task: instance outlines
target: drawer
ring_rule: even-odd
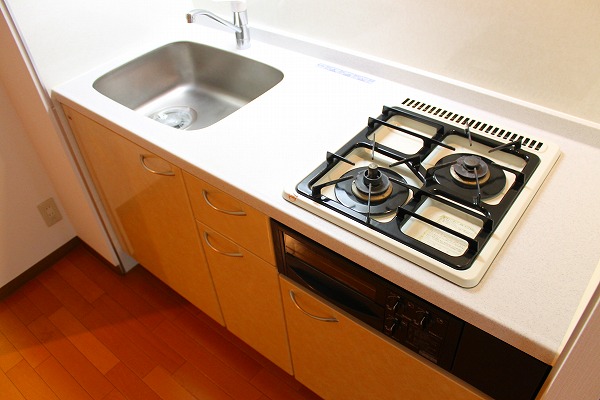
[[[184,173],[184,177],[194,215],[196,219],[250,251],[275,266],[275,261],[269,219],[266,215],[258,211],[232,196],[201,180],[188,173]]]

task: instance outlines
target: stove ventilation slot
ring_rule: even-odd
[[[480,133],[484,134],[505,140],[509,142],[517,140],[522,140],[522,145],[536,151],[540,151],[543,147],[543,143],[534,139],[479,121],[471,119],[467,117],[415,100],[408,98],[401,105],[412,108],[424,114],[428,114],[437,118],[451,121],[458,124],[469,125],[471,130],[476,130]]]

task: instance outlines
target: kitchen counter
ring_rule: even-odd
[[[196,41],[235,52],[233,35],[205,27],[193,26],[173,32],[159,42],[149,42],[135,54],[126,54],[53,89],[53,98],[102,123],[118,133],[240,199],[268,215],[440,307],[549,364],[553,364],[600,277],[600,242],[596,230],[600,224],[600,213],[595,212],[600,194],[600,185],[589,185],[588,176],[600,173],[600,165],[592,163],[600,158],[600,129],[597,124],[572,118],[462,84],[383,62],[337,51],[298,45],[306,52],[315,49],[320,52],[318,58],[255,40],[250,48],[239,53],[280,69],[284,74],[284,80],[265,94],[215,125],[196,131],[178,131],[139,115],[91,89],[93,81],[104,73],[136,56],[169,42],[181,40]],[[416,99],[499,126],[557,144],[563,154],[479,285],[471,289],[461,288],[284,200],[281,190],[298,182],[324,160],[327,151],[334,151],[366,126],[368,117],[379,115],[383,105],[398,105],[408,98]],[[278,38],[267,34],[257,34],[265,40],[277,42]],[[279,42],[292,47],[299,42],[283,38]]]

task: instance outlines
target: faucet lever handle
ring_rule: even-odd
[[[250,47],[250,32],[248,26],[248,22],[246,0],[212,0],[215,1],[230,1],[233,13],[233,23],[229,22],[213,13],[203,9],[194,9],[187,13],[186,18],[188,23],[195,23],[195,16],[203,15],[214,20],[227,27],[235,32],[237,47],[239,49],[246,49]]]

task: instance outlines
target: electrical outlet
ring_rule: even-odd
[[[53,198],[49,198],[38,205],[38,209],[47,225],[49,227],[62,220],[62,216],[59,211],[57,206]]]

